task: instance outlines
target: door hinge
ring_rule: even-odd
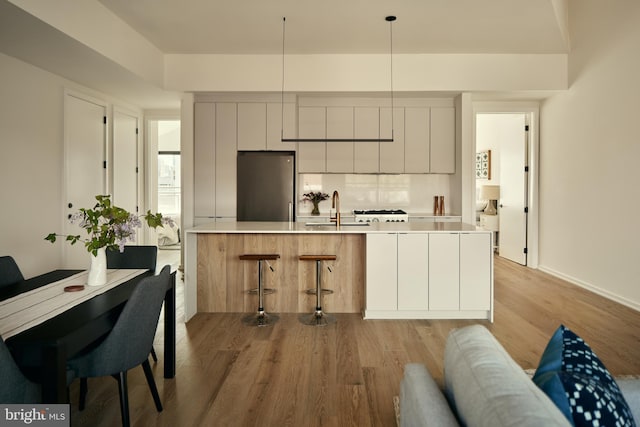
[[[139,169],[136,165],[135,172],[138,173],[139,173]]]
[[[103,124],[107,124],[107,117],[105,116],[103,116]]]
[[[529,172],[529,166],[525,166],[524,169],[525,172]]]
[[[107,168],[107,164],[106,160],[104,161],[103,162],[103,168],[106,169]]]
[[[136,126],[135,132],[137,136],[139,134],[139,130]]]
[[[137,205],[136,207],[136,213],[140,212],[139,211],[139,207]]]
[[[525,247],[523,251],[525,255],[526,254],[527,254],[528,251],[526,247]]]
[[[528,207],[524,207],[524,213],[528,213]]]
[[[529,125],[525,125],[525,131],[529,131]]]

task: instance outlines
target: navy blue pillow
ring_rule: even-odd
[[[550,398],[563,413],[573,426],[636,426],[630,410],[617,384],[604,365],[583,340],[562,324],[552,336],[542,356],[533,380]]]

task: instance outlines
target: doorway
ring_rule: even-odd
[[[65,215],[69,217],[80,208],[91,208],[96,202],[95,195],[106,194],[106,121],[107,111],[105,103],[87,96],[69,91],[65,91],[64,102],[64,188],[65,198],[64,203]],[[86,250],[83,244],[63,245],[63,264],[65,268],[86,268],[89,261]],[[63,231],[64,235],[80,235],[85,237],[85,231],[76,223],[65,221]]]
[[[500,106],[494,105],[475,106],[474,123],[474,131],[476,153],[491,151],[491,176],[476,179],[476,197],[479,207],[483,202],[479,197],[481,188],[486,185],[496,186],[500,190],[497,202],[497,217],[493,218],[496,225],[497,243],[497,252],[500,256],[522,265],[537,267],[537,189],[536,181],[537,149],[537,107],[513,108],[515,106]]]
[[[181,244],[182,240],[181,231],[181,164],[180,141],[180,120],[171,118],[147,120],[147,132],[149,152],[148,161],[149,172],[148,177],[149,206],[175,222],[173,227],[166,226],[156,229],[157,244],[159,249],[159,261],[177,266],[180,262]]]

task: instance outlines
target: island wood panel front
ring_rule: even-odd
[[[299,255],[336,255],[338,260],[322,262],[323,274],[323,288],[333,289],[334,293],[323,295],[323,309],[328,312],[341,313],[361,313],[364,305],[365,263],[365,234],[333,234],[203,233],[198,235],[197,292],[197,312],[252,312],[257,310],[257,295],[247,294],[249,290],[257,288],[258,278],[258,261],[240,261],[239,256],[243,254],[280,254],[280,259],[269,262],[275,271],[271,271],[265,262],[263,269],[264,287],[276,289],[276,293],[264,296],[266,312],[299,313],[313,312],[315,308],[315,295],[306,295],[305,290],[315,288],[316,272],[316,263],[312,261],[299,261]],[[327,265],[331,267],[332,273],[327,270]]]

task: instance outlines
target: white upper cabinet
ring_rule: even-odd
[[[327,107],[326,112],[326,125],[327,139],[345,139],[352,140],[354,133],[354,111],[353,107]],[[354,170],[354,143],[345,141],[334,141],[326,143],[326,171],[338,173],[352,173]]]
[[[215,103],[202,103],[198,102],[194,104],[194,216],[212,218],[215,216],[215,166],[216,162],[215,153]]]
[[[430,173],[455,173],[455,107],[431,107],[431,114],[430,145]]]
[[[237,205],[236,195],[237,145],[237,110],[236,103],[218,103],[216,106],[215,171],[216,216],[217,217],[236,217]]]
[[[266,103],[237,103],[237,146],[238,150],[266,150],[267,115]]]
[[[280,103],[275,102],[271,103],[267,103],[266,146],[266,150],[274,150],[295,151],[296,147],[296,142],[282,142],[282,136],[286,139],[292,139],[296,138],[296,105],[293,103]],[[281,119],[284,112],[284,120]]]
[[[430,156],[429,144],[430,112],[428,107],[411,107],[405,109],[405,173],[430,173]]]
[[[314,138],[315,139],[326,139],[326,107],[300,107],[298,111],[299,131],[299,138],[304,139]],[[298,142],[298,168],[299,172],[312,172],[314,173],[326,171],[326,143],[322,142]]]
[[[394,142],[379,142],[379,171],[382,173],[403,173],[405,170],[405,112],[404,108],[393,108],[393,119],[391,113],[391,108],[380,108],[380,139],[389,139],[393,136]]]
[[[355,123],[354,134],[355,139],[380,139],[380,128],[379,124],[380,114],[380,109],[376,107],[356,107],[354,110],[354,119]],[[356,142],[354,145],[354,171],[357,173],[375,173],[379,172],[380,160],[380,142]]]

